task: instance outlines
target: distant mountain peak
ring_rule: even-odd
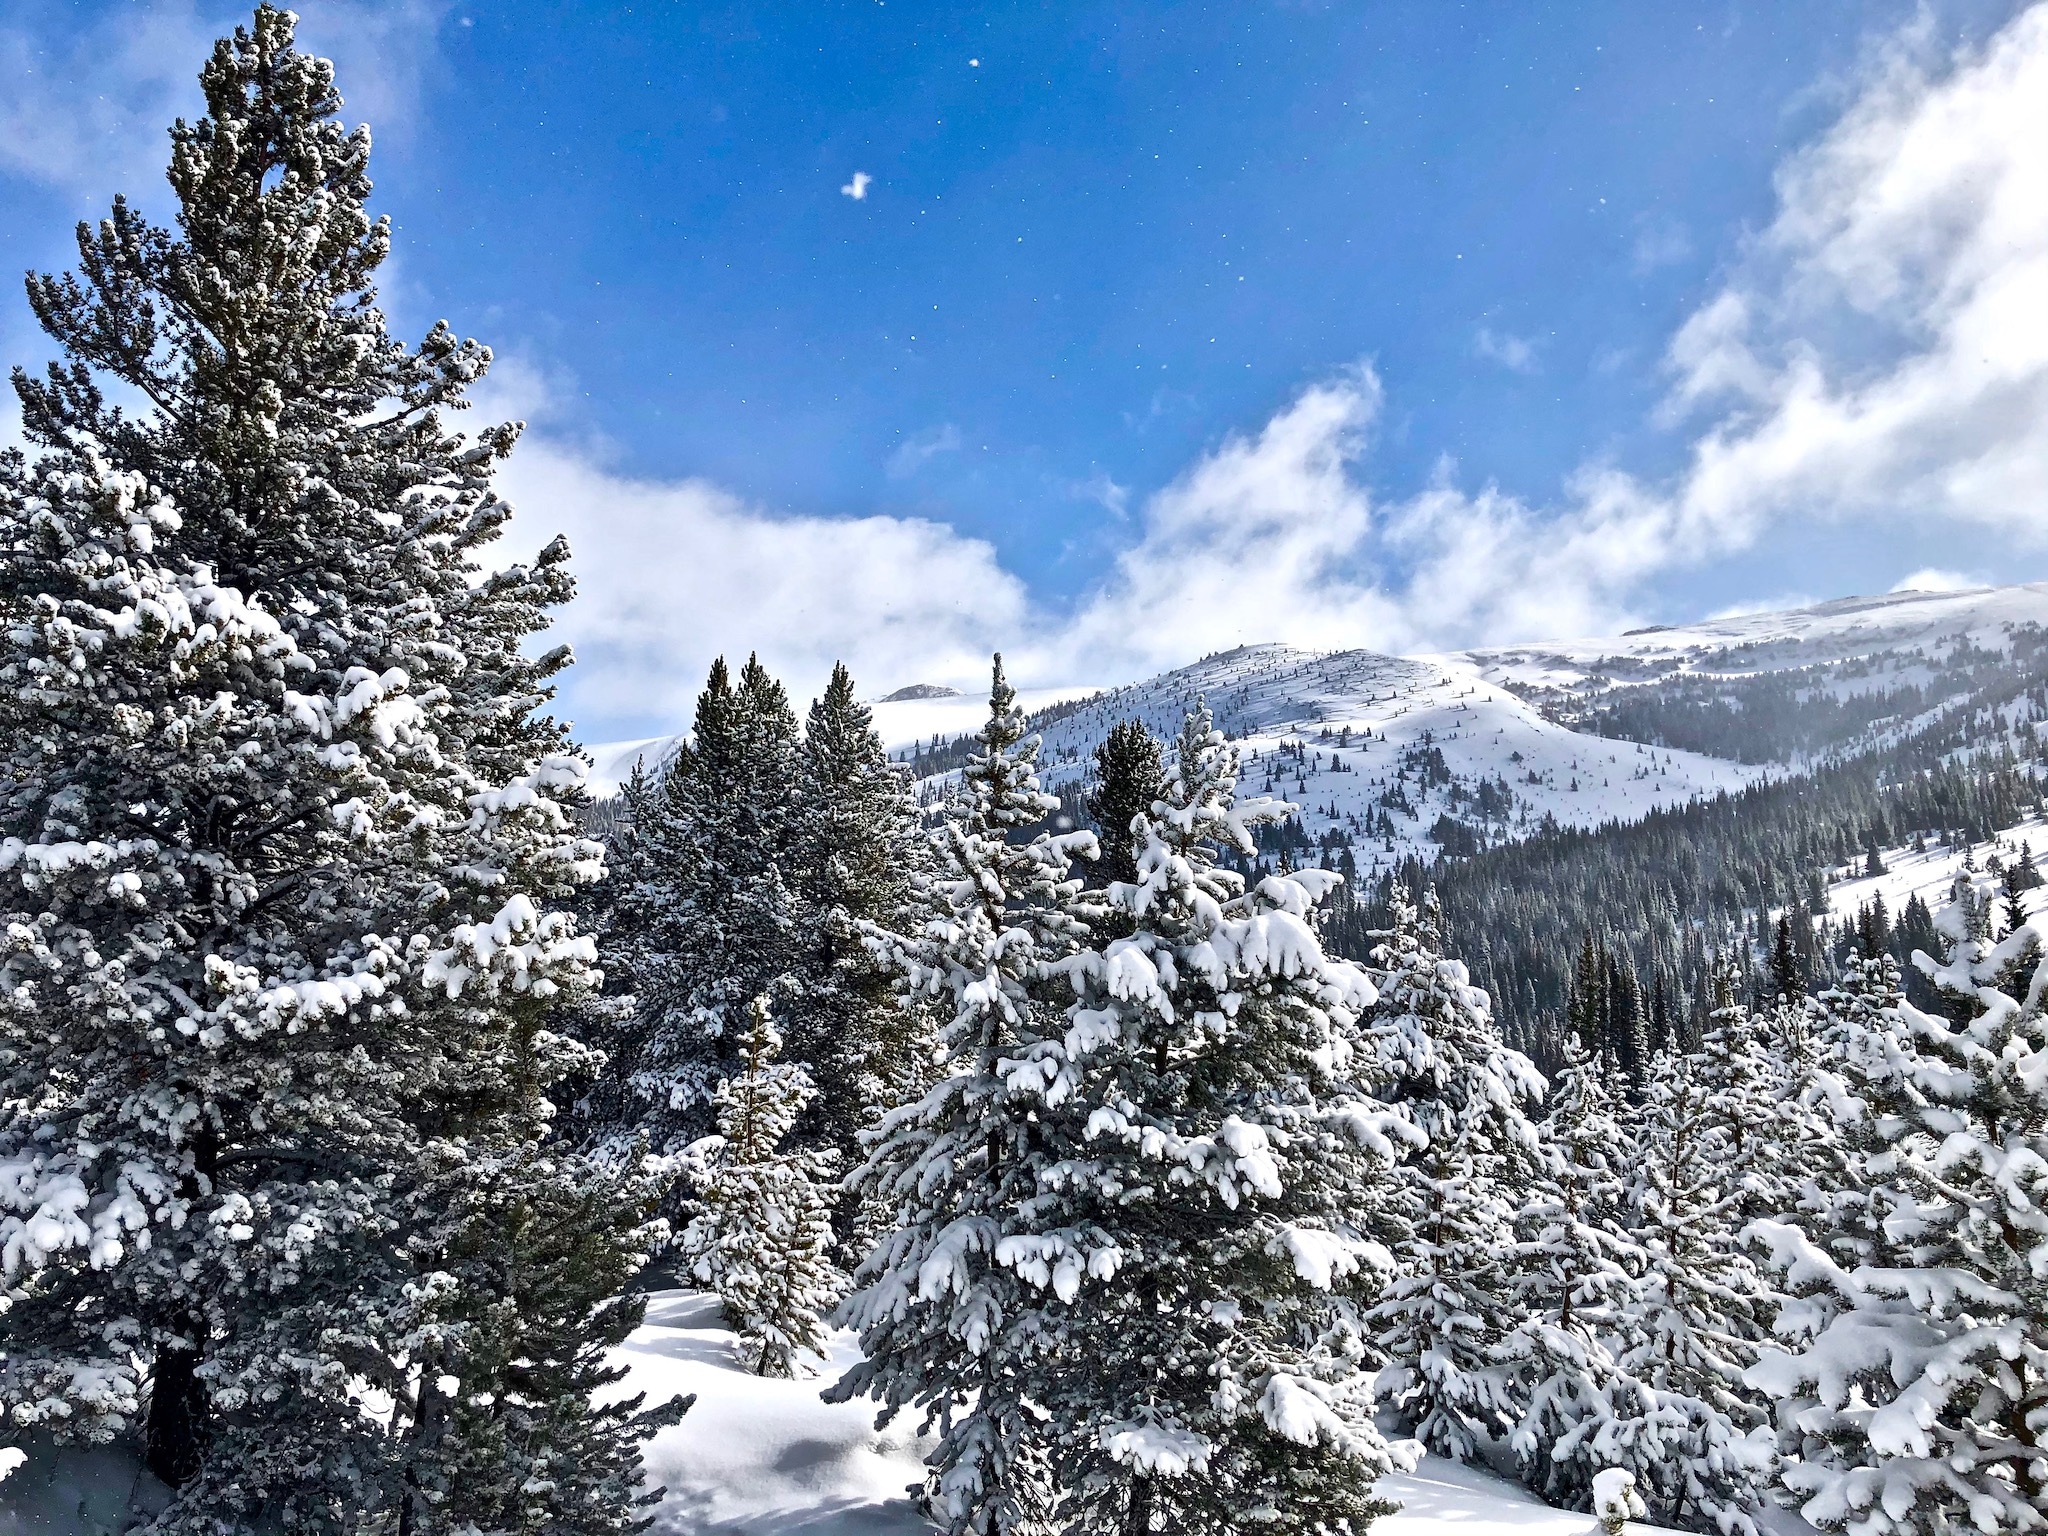
[[[960,690],[943,685],[928,683],[914,683],[900,688],[880,698],[879,703],[895,703],[959,697]]]

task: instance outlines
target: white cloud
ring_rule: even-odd
[[[31,0],[9,8],[9,21],[0,27],[0,172],[53,187],[98,210],[118,191],[152,206],[169,199],[164,180],[170,121],[203,110],[196,79],[216,39],[249,22],[250,5],[176,0],[150,6],[107,7],[82,28],[75,7]],[[373,122],[382,143],[404,138],[419,115],[423,87],[436,59],[434,38],[450,0],[315,0],[301,6],[300,47],[334,58],[348,122]]]
[[[2032,6],[1978,51],[1948,60],[1928,60],[1922,31],[1903,34],[1878,55],[1866,85],[1831,128],[1779,169],[1779,211],[1742,267],[1680,332],[1671,349],[1674,412],[1711,413],[1668,514],[1677,531],[1709,546],[1742,546],[1787,517],[1941,520],[1964,537],[2004,537],[2048,547],[2048,185],[2048,6]]]
[[[893,479],[905,479],[913,476],[935,457],[959,450],[962,440],[958,427],[951,423],[944,423],[912,435],[892,452],[886,464],[887,473]]]
[[[1115,481],[1106,471],[1098,470],[1085,481],[1073,482],[1067,487],[1069,494],[1077,499],[1095,502],[1120,521],[1128,516],[1130,488]]]
[[[579,443],[544,431],[528,434],[500,477],[504,493],[517,509],[505,557],[526,558],[558,532],[569,537],[580,594],[553,631],[579,654],[567,709],[601,737],[686,719],[711,657],[758,651],[800,700],[821,686],[834,660],[845,660],[867,692],[881,692],[910,680],[974,678],[986,668],[988,654],[1025,630],[1029,622],[1024,586],[1000,566],[992,546],[929,520],[881,516],[849,519],[777,514],[702,480],[655,482],[615,472],[602,444]],[[546,388],[532,370],[501,363],[478,407],[479,419],[548,414]]]
[[[1537,362],[1534,344],[1528,339],[1482,326],[1475,335],[1474,352],[1479,357],[1496,362],[1512,371],[1526,374],[1536,372]]]
[[[856,201],[863,201],[874,178],[864,171],[856,171],[849,182],[841,186],[840,191],[844,196]]]
[[[1928,567],[1915,571],[1902,579],[1891,590],[1895,592],[1941,592],[1969,590],[1988,583],[1956,571]]]

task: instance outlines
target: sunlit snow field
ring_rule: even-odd
[[[803,1381],[765,1380],[748,1374],[733,1357],[734,1335],[719,1324],[716,1300],[703,1292],[658,1293],[650,1302],[646,1322],[621,1350],[631,1376],[618,1390],[658,1399],[678,1392],[698,1394],[697,1404],[680,1424],[663,1432],[648,1449],[649,1481],[668,1488],[654,1527],[657,1536],[767,1536],[921,1536],[930,1529],[918,1516],[906,1490],[921,1481],[920,1447],[910,1413],[877,1433],[872,1402],[829,1406],[818,1399],[819,1389],[859,1356],[852,1334],[837,1332],[815,1378]],[[1426,1457],[1415,1473],[1383,1478],[1378,1490],[1404,1507],[1372,1527],[1377,1536],[1496,1536],[1592,1536],[1599,1528],[1590,1516],[1548,1508],[1515,1484],[1482,1470]]]

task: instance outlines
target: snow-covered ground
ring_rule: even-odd
[[[1841,879],[1828,885],[1829,910],[1836,919],[1852,919],[1858,909],[1880,894],[1893,921],[1915,894],[1930,908],[1938,910],[1946,900],[1966,857],[1973,858],[1980,875],[1995,855],[2003,867],[2030,855],[2037,870],[2048,875],[2048,820],[2034,816],[2016,826],[1998,831],[1991,840],[1972,845],[1931,843],[1917,853],[1909,845],[1880,851],[1885,874]],[[2048,885],[2025,892],[2024,901],[2029,917],[2048,915]]]
[[[1648,748],[1571,731],[1459,660],[1398,658],[1365,651],[1318,653],[1266,644],[1240,648],[1144,682],[1109,692],[1044,726],[1042,760],[1050,787],[1083,776],[1095,745],[1117,719],[1140,718],[1154,734],[1170,741],[1196,699],[1206,699],[1220,726],[1241,744],[1246,792],[1269,792],[1301,806],[1304,829],[1315,839],[1335,830],[1366,871],[1412,852],[1436,853],[1430,834],[1441,813],[1512,836],[1549,817],[1569,826],[1635,819],[1650,811],[1753,782],[1771,770],[1680,751]],[[1481,782],[1506,785],[1505,814],[1483,817],[1474,800]],[[1440,752],[1443,773],[1424,772],[1417,759]]]
[[[696,1291],[668,1291],[651,1297],[645,1322],[619,1351],[630,1374],[613,1391],[619,1397],[645,1392],[651,1402],[693,1392],[698,1401],[681,1422],[658,1435],[646,1449],[648,1484],[666,1489],[651,1530],[657,1536],[925,1536],[931,1529],[916,1512],[909,1490],[922,1482],[921,1443],[908,1413],[887,1431],[875,1430],[873,1403],[825,1404],[818,1392],[859,1356],[852,1334],[837,1332],[814,1377],[797,1381],[762,1379],[747,1372],[734,1356],[735,1336],[719,1322],[716,1298]],[[161,1509],[163,1492],[122,1447],[51,1454],[45,1447],[0,1485],[0,1536],[115,1536],[133,1515]],[[1425,1457],[1416,1472],[1384,1478],[1378,1490],[1403,1508],[1374,1526],[1375,1536],[1598,1536],[1592,1517],[1546,1507],[1518,1485],[1484,1470]],[[1650,1536],[1655,1527],[1630,1525],[1635,1536]]]
[[[665,1430],[647,1447],[648,1482],[668,1490],[653,1528],[656,1536],[765,1536],[786,1531],[818,1536],[902,1536],[925,1531],[906,1491],[923,1477],[914,1418],[899,1419],[888,1431],[875,1431],[873,1404],[828,1405],[819,1399],[819,1389],[859,1357],[852,1334],[837,1334],[818,1378],[807,1381],[771,1380],[750,1375],[734,1358],[735,1336],[720,1324],[716,1298],[701,1292],[672,1291],[652,1297],[644,1324],[621,1349],[630,1373],[619,1394],[646,1393],[651,1401],[694,1392],[699,1400],[680,1423]]]
[[[650,1303],[646,1323],[622,1349],[631,1374],[619,1390],[663,1398],[677,1392],[698,1393],[698,1401],[681,1423],[663,1432],[648,1449],[649,1480],[668,1489],[653,1526],[655,1536],[764,1536],[784,1532],[810,1536],[922,1536],[930,1529],[917,1514],[906,1490],[922,1481],[921,1450],[908,1413],[885,1433],[873,1429],[874,1404],[826,1405],[817,1392],[858,1356],[851,1334],[837,1333],[818,1376],[808,1381],[770,1381],[749,1375],[733,1359],[734,1336],[719,1324],[715,1299],[698,1292],[659,1293]],[[1426,1457],[1415,1473],[1387,1477],[1378,1489],[1403,1509],[1373,1526],[1375,1536],[1593,1536],[1600,1529],[1589,1515],[1550,1509],[1516,1484],[1483,1470]]]
[[[2048,582],[1937,593],[1910,591],[1871,597],[1845,598],[1796,610],[1743,614],[1678,626],[1659,626],[1615,637],[1592,637],[1466,651],[1455,657],[1476,668],[1489,682],[1525,690],[1576,691],[1589,682],[1638,682],[1685,673],[1743,675],[1808,666],[1933,645],[1960,636],[1983,648],[2001,648],[2006,630],[2014,625],[2048,625]]]

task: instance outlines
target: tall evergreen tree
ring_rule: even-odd
[[[859,942],[862,925],[899,926],[910,906],[912,874],[925,863],[927,847],[914,794],[904,771],[891,761],[845,666],[835,664],[827,689],[810,707],[800,749],[800,794],[789,844],[790,879],[802,900],[804,925],[791,996],[786,1004],[792,1059],[808,1063],[819,1093],[798,1137],[853,1157],[858,1153],[856,1132],[925,1088],[932,1055],[929,1012],[896,1007],[892,976]]]
[[[1904,1001],[1845,1013],[1842,1072],[1850,1091],[1838,1105],[1849,1134],[1862,1136],[1865,1154],[1820,1209],[1757,1223],[1754,1232],[1801,1299],[1779,1331],[1797,1347],[1769,1352],[1749,1371],[1753,1386],[1789,1402],[1801,1444],[1781,1475],[1815,1525],[1873,1533],[2039,1531],[2048,1497],[2048,1226],[2041,1169],[2048,1166],[2048,966],[2036,959],[2023,1003],[1999,986],[2038,935],[2029,926],[1995,942],[1985,933],[1982,909],[1963,886],[1938,920],[1946,941],[1941,959],[1922,952],[1914,960],[1947,1005],[1947,1018]]]
[[[1796,944],[1792,917],[1788,915],[1779,917],[1775,927],[1770,968],[1770,983],[1775,997],[1794,1003],[1807,995],[1807,977],[1804,961]]]
[[[875,1396],[884,1422],[914,1404],[941,1433],[929,1460],[927,1496],[932,1513],[952,1536],[995,1536],[1041,1529],[1052,1495],[1030,1383],[1044,1348],[1042,1294],[996,1257],[1006,1239],[1037,1236],[1038,1167],[1033,1158],[1034,1118],[1048,1083],[1040,1064],[1056,1064],[1063,1031],[1049,968],[1082,945],[1099,910],[1070,871],[1073,857],[1096,852],[1091,832],[1022,834],[1058,807],[1036,777],[1037,738],[1029,736],[997,656],[988,719],[941,824],[937,866],[916,880],[917,922],[903,931],[865,930],[872,951],[897,975],[906,1007],[937,1005],[951,1012],[941,1032],[942,1075],[923,1097],[888,1114],[872,1134],[870,1156],[854,1177],[855,1190],[893,1212],[892,1229],[860,1265],[844,1313],[859,1331],[865,1358],[825,1394],[833,1401]]]
[[[1148,814],[1166,785],[1160,744],[1140,720],[1122,720],[1112,726],[1094,754],[1094,784],[1086,809],[1100,830],[1102,856],[1093,873],[1103,883],[1118,882],[1135,883],[1138,878],[1132,821],[1139,815]]]
[[[2030,888],[2026,877],[2031,871],[2030,861],[2014,860],[2003,872],[2001,882],[2001,895],[2006,932],[2014,932],[2029,922],[2025,906],[2025,892]]]
[[[593,1103],[607,1117],[594,1120],[586,1133],[602,1145],[644,1139],[656,1153],[675,1155],[713,1129],[717,1086],[734,1070],[752,999],[782,989],[796,964],[804,921],[780,856],[791,838],[799,788],[796,724],[785,693],[752,657],[735,685],[722,657],[714,662],[697,703],[691,735],[654,784],[633,803],[636,887],[629,898],[636,941],[631,961],[637,986],[632,1018],[609,1044],[608,1080]]]
[[[1239,1532],[1360,1533],[1387,1505],[1371,1496],[1374,1480],[1397,1463],[1371,1419],[1371,1378],[1347,1293],[1384,1278],[1385,1250],[1373,1240],[1393,1151],[1391,1115],[1352,1088],[1346,1066],[1373,988],[1361,970],[1326,957],[1312,927],[1313,908],[1338,882],[1322,869],[1268,877],[1251,888],[1217,861],[1220,848],[1253,855],[1251,828],[1292,809],[1273,801],[1236,799],[1237,757],[1200,704],[1186,718],[1169,778],[1131,823],[1137,879],[1107,889],[1130,931],[1063,963],[1077,990],[1057,1068],[1038,1141],[1040,1231],[1006,1238],[996,1255],[1052,1294],[1038,1389],[1062,1489],[1061,1530],[1110,1536]]]
[[[1591,1507],[1595,1475],[1622,1462],[1636,1422],[1626,1413],[1636,1396],[1624,1389],[1612,1350],[1642,1266],[1642,1252],[1622,1228],[1627,1177],[1620,1150],[1625,1144],[1604,1079],[1605,1067],[1567,1036],[1564,1069],[1554,1083],[1542,1128],[1545,1156],[1541,1179],[1520,1211],[1514,1276],[1517,1322],[1500,1349],[1519,1379],[1515,1397],[1524,1406],[1509,1439],[1522,1480],[1550,1503],[1583,1510]]]
[[[1700,1167],[1725,1196],[1715,1204],[1715,1238],[1733,1245],[1742,1226],[1754,1216],[1783,1208],[1798,1170],[1791,1160],[1785,1117],[1790,1080],[1801,1044],[1804,1009],[1782,1001],[1758,1014],[1738,994],[1739,977],[1732,964],[1724,963],[1713,976],[1715,1006],[1685,1083],[1688,1090],[1697,1089],[1703,1153]],[[1777,1039],[1766,1031],[1775,1024]]]
[[[1386,974],[1371,1024],[1390,1093],[1423,1136],[1399,1164],[1394,1212],[1398,1275],[1368,1316],[1389,1363],[1385,1377],[1395,1413],[1430,1450],[1461,1460],[1521,1420],[1515,1377],[1501,1362],[1501,1344],[1516,1322],[1512,1270],[1516,1204],[1542,1167],[1541,1143],[1527,1113],[1547,1087],[1528,1060],[1501,1042],[1485,992],[1470,985],[1464,965],[1443,955],[1439,911],[1432,892],[1416,906],[1396,890],[1394,931],[1375,956]]]
[[[639,1436],[678,1411],[590,1410],[604,1355],[639,1316],[611,1295],[639,1259],[647,1192],[535,1146],[552,1112],[544,1090],[582,1060],[550,1027],[551,1011],[588,989],[594,947],[559,907],[601,864],[569,819],[582,770],[544,704],[567,652],[523,649],[570,587],[559,542],[532,564],[483,577],[478,558],[509,516],[490,484],[516,428],[457,435],[446,422],[491,355],[438,325],[416,349],[389,336],[369,283],[389,249],[389,224],[366,213],[368,131],[343,129],[330,65],[295,51],[291,16],[266,6],[204,66],[205,117],[171,130],[177,230],[156,229],[125,203],[79,235],[80,271],[29,280],[31,306],[67,358],[40,381],[14,375],[35,460],[0,460],[0,1069],[0,1213],[9,1301],[0,1329],[0,1398],[10,1426],[95,1441],[139,1431],[151,1467],[178,1491],[158,1530],[625,1530],[634,1521]],[[134,411],[108,403],[110,380],[146,403]]]
[[[1700,1055],[1666,1055],[1657,1060],[1635,1125],[1639,1164],[1630,1199],[1629,1228],[1643,1251],[1638,1280],[1621,1322],[1616,1356],[1634,1396],[1619,1412],[1643,1420],[1624,1462],[1656,1521],[1685,1528],[1755,1536],[1754,1506],[1771,1466],[1763,1406],[1742,1381],[1770,1324],[1770,1292],[1737,1241],[1749,1190],[1737,1173],[1726,1093]],[[1725,994],[1720,1019],[1739,1005]]]

